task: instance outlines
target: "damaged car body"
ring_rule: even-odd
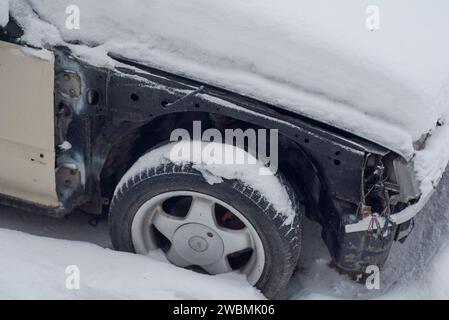
[[[94,66],[75,57],[67,47],[54,47],[52,69],[54,73],[52,122],[54,126],[53,156],[51,150],[31,156],[27,153],[20,154],[32,171],[54,163],[54,199],[34,198],[13,190],[1,188],[1,202],[10,205],[61,218],[78,207],[89,213],[101,215],[106,212],[114,196],[114,190],[123,176],[144,153],[169,140],[171,131],[177,128],[191,129],[192,121],[201,121],[203,129],[214,128],[221,130],[236,128],[252,128],[277,129],[279,133],[279,170],[292,186],[309,219],[316,221],[322,226],[322,237],[328,248],[335,266],[341,271],[356,275],[364,273],[368,265],[382,266],[387,258],[393,241],[404,241],[413,227],[413,217],[423,204],[410,160],[384,147],[342,130],[242,95],[137,63],[120,56],[111,56],[117,63],[117,67],[110,69]],[[13,46],[19,49],[20,28],[11,20],[0,36],[3,54]],[[0,100],[2,104],[0,113],[6,122],[8,117],[6,101]],[[8,170],[4,166],[8,161],[3,159],[0,178],[3,185]],[[8,75],[8,80],[0,73],[0,81],[13,81],[20,86],[21,80]],[[28,110],[26,117],[34,118],[33,111]],[[2,158],[9,157],[2,149]],[[22,95],[28,95],[27,90],[22,89]]]

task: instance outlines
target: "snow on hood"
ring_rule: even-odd
[[[8,16],[9,8],[9,2],[7,1],[1,1],[0,4],[0,26],[4,26],[8,23],[9,19],[9,14]]]
[[[420,0],[377,0],[376,4],[380,11],[380,30],[369,31],[366,26],[367,15],[366,10],[371,1],[359,0],[334,1],[328,0],[307,1],[243,0],[212,1],[202,0],[106,0],[9,0],[13,13],[25,28],[25,39],[30,42],[57,42],[59,36],[64,40],[78,40],[90,46],[95,46],[96,54],[111,52],[163,69],[217,85],[311,117],[351,132],[388,147],[409,158],[414,152],[412,143],[434,128],[436,121],[446,113],[449,71],[449,44],[447,40],[449,2],[445,0],[434,0],[431,4]],[[66,17],[65,10],[68,5],[79,5],[81,17],[80,30],[70,30],[65,27]],[[53,24],[45,30],[43,23],[24,15],[27,2],[43,20]],[[92,58],[92,53],[81,50]]]

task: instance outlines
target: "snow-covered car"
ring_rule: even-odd
[[[431,28],[404,38],[401,27],[394,27],[385,37],[354,26],[351,19],[336,22],[329,30],[316,28],[323,16],[316,20],[306,14],[299,21],[291,7],[308,12],[310,4],[287,1],[280,9],[273,0],[235,1],[213,4],[208,1],[108,1],[21,1],[9,1],[0,12],[0,96],[0,201],[5,204],[60,218],[77,208],[93,214],[109,213],[111,239],[116,249],[145,255],[160,248],[172,264],[213,274],[240,271],[269,298],[275,297],[288,282],[300,258],[302,215],[319,223],[334,266],[341,271],[358,277],[369,265],[383,266],[394,241],[404,241],[413,228],[413,217],[424,207],[449,160],[449,127],[445,124],[448,66],[441,58],[449,51],[443,41],[422,41],[435,56],[426,60],[414,46],[416,39],[436,37]],[[275,175],[260,175],[260,171],[234,166],[218,167],[206,162],[183,159],[177,162],[166,156],[173,146],[169,139],[174,130],[182,129],[194,135],[194,123],[201,123],[201,134],[208,129],[225,130],[276,129],[278,136],[278,169]],[[72,2],[84,12],[81,29],[67,28],[64,11]],[[333,9],[345,15],[365,7],[359,2]],[[447,25],[444,13],[431,16],[435,24]],[[225,152],[247,153],[244,147],[226,145]],[[402,10],[403,4],[380,1],[386,8]],[[412,20],[424,12],[419,6],[408,15]],[[361,47],[359,51],[351,50],[355,40]],[[257,160],[258,170],[267,164]],[[422,58],[425,62],[407,68]]]

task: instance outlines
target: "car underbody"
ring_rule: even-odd
[[[59,218],[78,208],[90,213],[99,215],[106,212],[116,186],[124,174],[140,156],[149,150],[169,140],[172,129],[181,128],[192,131],[192,121],[200,121],[203,129],[214,128],[221,130],[237,128],[277,129],[279,133],[279,171],[289,180],[305,207],[307,217],[320,223],[322,227],[322,236],[337,267],[346,272],[362,274],[368,265],[383,266],[393,241],[405,239],[413,225],[413,219],[397,224],[390,217],[419,201],[419,194],[413,186],[408,189],[398,180],[407,178],[409,173],[407,162],[394,152],[341,130],[242,95],[137,63],[118,56],[111,56],[119,65],[113,70],[94,66],[77,58],[65,47],[52,48],[54,56],[54,133],[56,194],[59,206],[40,205],[9,195],[2,196],[0,202]],[[6,29],[11,31],[0,40],[17,42],[17,26],[11,21]],[[368,230],[348,230],[347,226],[356,224],[365,219],[372,219]],[[384,225],[377,224],[376,215],[387,220]]]

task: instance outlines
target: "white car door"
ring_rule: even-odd
[[[54,85],[54,56],[50,53],[36,54],[40,51],[0,41],[0,194],[5,195],[49,207],[55,207],[59,206],[55,183],[54,113],[53,93]]]

